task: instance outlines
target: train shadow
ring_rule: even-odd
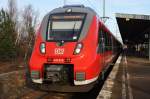
[[[76,93],[69,99],[96,99],[100,92],[107,78],[113,67],[113,65],[111,65],[109,69],[105,72],[104,79],[105,80],[99,80],[98,82],[91,91],[83,93]]]
[[[96,99],[96,98],[98,95],[100,91],[101,90],[104,83],[105,82],[100,82],[99,84],[95,85],[95,86],[91,91],[84,93],[76,93],[70,98],[73,99]]]

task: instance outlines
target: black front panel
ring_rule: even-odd
[[[59,14],[54,14],[50,15],[49,23],[48,25],[47,40],[50,41],[58,42],[59,41],[77,41],[80,35],[80,33],[82,29],[86,14],[84,13],[57,13]]]
[[[70,65],[63,64],[59,65],[61,64],[45,64],[44,69],[44,81],[45,83],[58,84],[73,84],[73,80],[74,80],[73,75],[74,71],[73,73],[73,65],[68,64]]]

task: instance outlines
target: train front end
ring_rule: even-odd
[[[97,79],[101,69],[99,65],[98,57],[96,52],[97,50],[97,37],[97,31],[99,31],[95,28],[98,24],[97,19],[95,12],[88,8],[80,7],[62,7],[64,8],[59,8],[55,9],[44,17],[40,28],[37,37],[32,55],[30,59],[29,66],[29,73],[28,78],[30,78],[30,82],[37,87],[41,89],[54,91],[71,92],[77,92],[88,91],[92,88],[94,83]]]

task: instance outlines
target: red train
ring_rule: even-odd
[[[45,90],[55,91],[72,92],[76,92],[89,91],[94,85],[101,75],[103,71],[112,61],[120,51],[121,47],[121,44],[112,34],[100,20],[98,16],[95,11],[88,7],[80,6],[65,6],[63,7],[57,8],[53,10],[45,16],[38,31],[36,39],[35,44],[29,64],[27,74],[27,84],[35,88]]]

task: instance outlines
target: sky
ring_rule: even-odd
[[[107,17],[109,17],[105,24],[116,37],[121,41],[120,33],[119,31],[115,17],[115,13],[120,13],[135,14],[139,14],[150,15],[150,0],[105,0],[106,4],[105,7],[106,11],[105,12]],[[21,12],[26,5],[31,4],[35,10],[38,10],[39,14],[39,20],[43,20],[42,19],[46,13],[50,12],[53,9],[58,7],[62,7],[64,4],[64,0],[16,0],[17,2],[18,8],[20,12]],[[82,4],[86,6],[88,6],[94,9],[98,14],[101,18],[103,15],[103,0],[66,0],[66,3],[67,5],[72,4]],[[0,0],[0,9],[2,8],[7,9],[7,0]]]

